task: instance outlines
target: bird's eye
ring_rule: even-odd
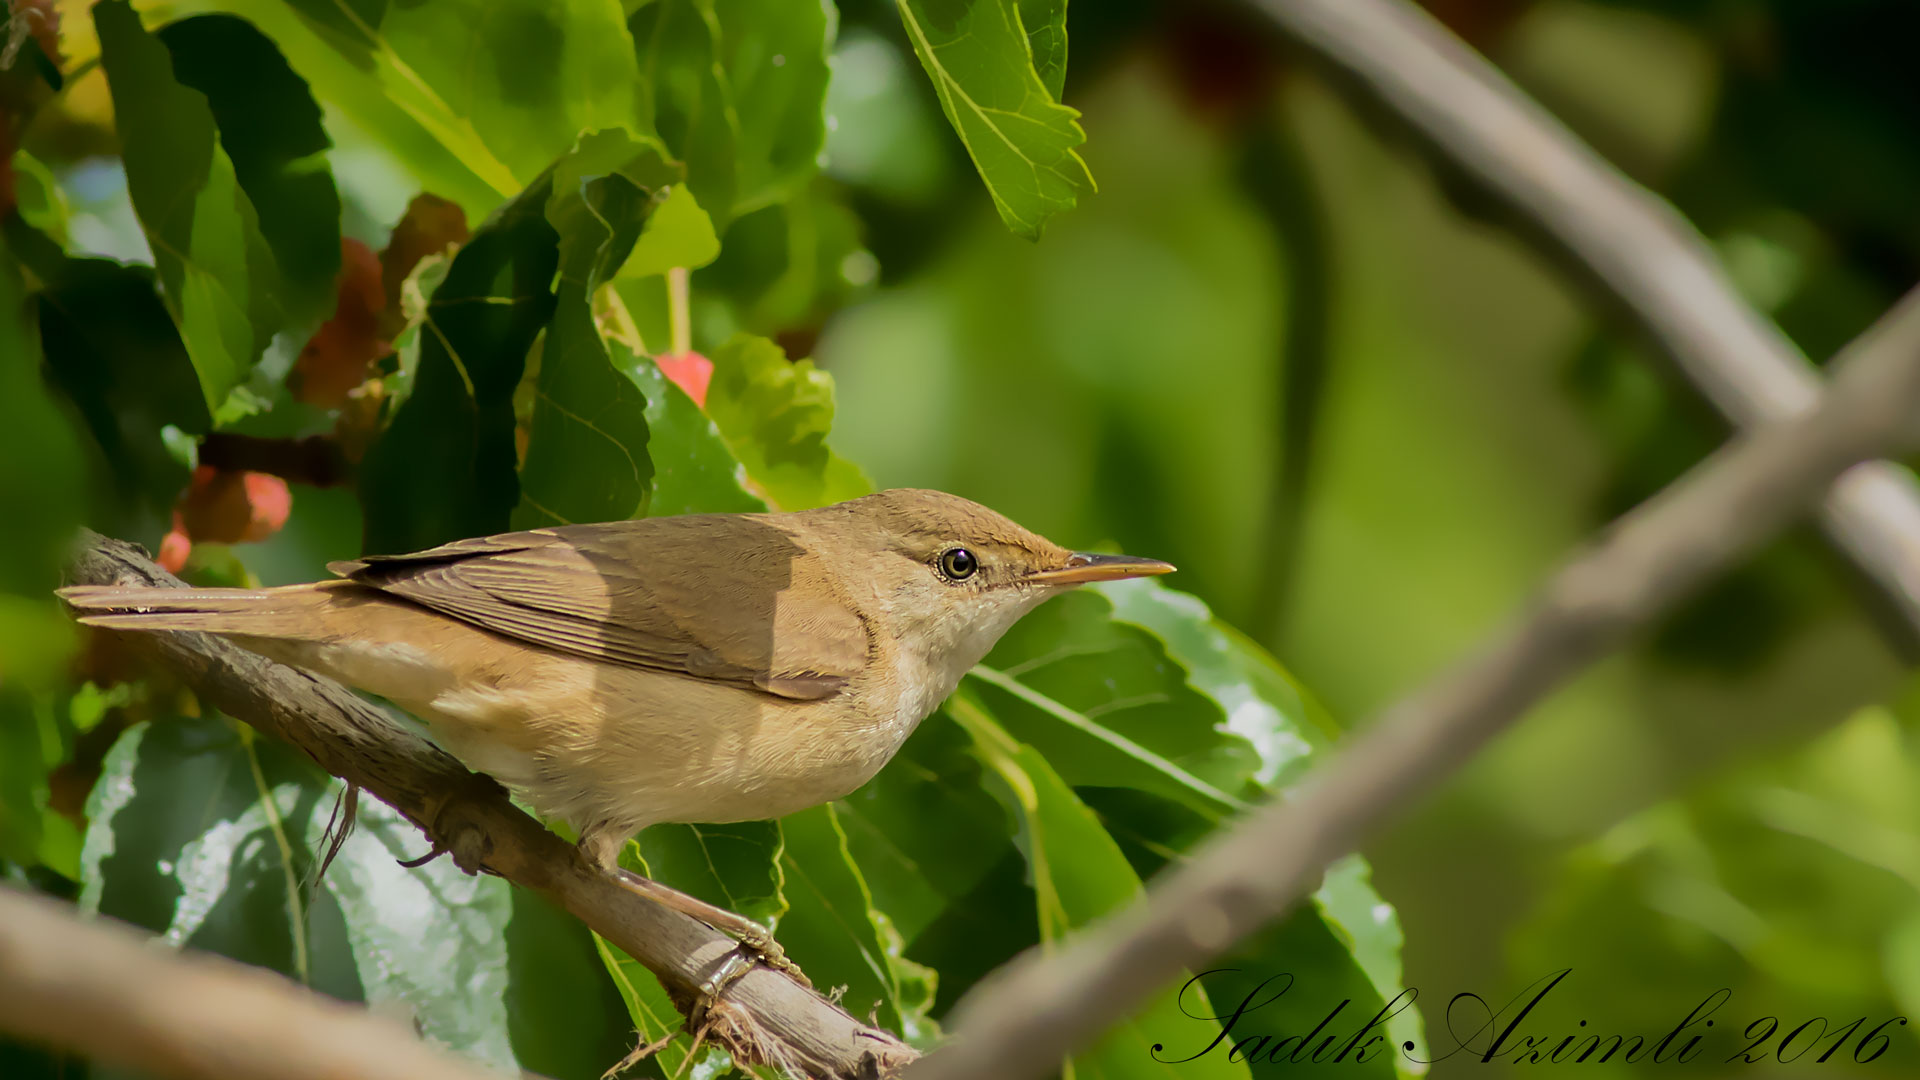
[[[939,561],[939,566],[943,574],[951,580],[958,581],[971,577],[978,569],[978,561],[975,555],[965,548],[952,548],[941,554]]]

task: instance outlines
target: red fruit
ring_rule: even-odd
[[[661,355],[655,358],[656,364],[667,377],[684,391],[703,409],[714,369],[711,361],[697,352],[689,351],[681,353]]]
[[[239,543],[268,539],[283,526],[290,512],[291,496],[285,480],[266,473],[220,470],[204,465],[196,468],[191,484],[176,507],[174,530],[162,546],[163,566],[168,544],[177,534],[183,542]],[[186,553],[183,549],[176,557],[184,565]]]

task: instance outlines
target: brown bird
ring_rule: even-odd
[[[767,820],[843,797],[870,779],[1014,622],[1050,596],[1086,582],[1171,572],[1164,561],[1069,551],[978,504],[941,492],[900,488],[813,510],[787,513],[698,515],[556,527],[463,540],[420,552],[330,564],[343,579],[260,590],[79,586],[60,590],[85,624],[115,630],[200,630],[381,696],[422,718],[445,749],[575,829],[586,858],[627,887],[707,922],[779,964],[782,955],[764,927],[620,868],[616,861],[627,839],[653,823]]]

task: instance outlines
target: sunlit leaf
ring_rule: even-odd
[[[1064,3],[1017,3],[1013,0],[896,0],[909,39],[933,83],[943,109],[986,184],[1003,221],[1018,235],[1036,240],[1049,217],[1072,207],[1081,192],[1092,190],[1093,179],[1075,148],[1086,140],[1074,110],[1058,103],[1056,85],[1065,77]],[[1038,69],[1022,17],[1029,12],[1046,15],[1044,75]]]
[[[697,268],[712,262],[721,250],[711,220],[700,206],[691,187],[683,185],[675,188],[662,204],[653,211],[621,272],[624,276],[644,276],[663,273],[672,268]]]
[[[859,468],[838,455],[826,444],[834,410],[832,377],[807,360],[789,361],[779,346],[764,338],[738,334],[713,352],[714,374],[706,408],[726,442],[762,495],[781,510],[797,510],[839,501],[869,492],[872,485]]]
[[[219,144],[214,115],[203,95],[177,81],[168,49],[145,30],[133,8],[120,0],[105,0],[93,9],[105,68],[111,87],[131,200],[153,250],[163,296],[195,368],[209,411],[218,411],[230,392],[245,381],[255,360],[285,317],[275,292],[279,276],[252,202],[240,187],[231,158]]]
[[[1221,705],[1188,683],[1186,669],[1170,658],[1152,635],[1112,619],[1112,603],[1097,593],[1081,592],[1055,598],[1015,625],[972,679],[988,705],[1018,739],[1040,749],[1072,785],[1133,787],[1162,794],[1216,820],[1242,809],[1259,762],[1249,741],[1231,731]]]
[[[473,179],[491,189],[494,200],[517,193],[585,131],[634,125],[635,56],[619,0],[553,4],[524,0],[435,0],[419,3],[372,0],[347,4],[324,0],[284,0],[299,16],[294,25],[265,0],[228,0],[227,6],[259,23],[286,50],[295,70],[402,157],[430,189],[460,200],[472,214],[489,209],[488,201],[474,190]]]

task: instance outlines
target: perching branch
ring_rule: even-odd
[[[683,1011],[734,950],[734,942],[705,924],[631,894],[590,868],[572,847],[515,806],[498,786],[471,773],[445,753],[334,681],[271,661],[211,635],[187,632],[126,634],[127,646],[144,651],[175,672],[207,704],[302,749],[326,771],[379,797],[426,831],[465,868],[483,868],[549,897],[654,973]],[[710,1038],[720,1040],[738,1060],[774,1064],[811,1077],[864,1078],[880,1075],[917,1056],[911,1048],[883,1031],[868,1027],[780,972],[758,965],[727,987],[707,1014]],[[71,584],[181,586],[185,584],[150,561],[137,546],[86,532],[67,570]]]
[[[1740,297],[1704,238],[1665,200],[1626,177],[1430,15],[1406,0],[1249,0],[1252,6],[1339,76],[1342,84],[1407,125],[1432,153],[1520,215],[1530,233],[1620,304],[1731,424],[1743,428],[1795,415],[1814,405],[1822,377],[1790,339]],[[1860,463],[1838,478],[1820,507],[1820,522],[1828,537],[1882,589],[1907,626],[1920,633],[1920,485],[1909,470],[1884,460]]]
[[[273,973],[208,954],[155,948],[150,938],[111,920],[84,922],[57,902],[0,886],[0,1032],[152,1076],[188,1080],[330,1080],[348,1076],[371,1080],[488,1080],[488,1074],[420,1041],[411,1031],[394,1022],[316,994]]]
[[[1606,653],[1814,505],[1836,477],[1863,460],[1920,447],[1920,288],[1842,354],[1839,373],[1814,410],[1748,432],[1613,525],[1549,580],[1530,606],[1469,659],[1381,714],[1339,755],[1289,798],[1274,801],[1196,849],[1191,858],[1156,881],[1146,899],[1042,958],[1029,954],[977,986],[955,1010],[955,1040],[907,1070],[913,1080],[1039,1077],[1161,989],[1293,907],[1314,888],[1327,865],[1353,851],[1367,834],[1432,790],[1551,689]]]

